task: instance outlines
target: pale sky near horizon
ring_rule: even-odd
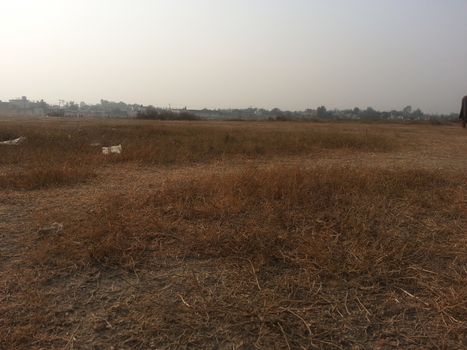
[[[0,101],[25,95],[34,100],[43,98],[52,104],[60,99],[94,103],[102,99],[163,106],[198,108],[239,108],[251,106],[297,110],[325,105],[329,108],[373,107],[380,110],[399,109],[409,104],[430,113],[458,112],[461,97],[467,94],[467,0],[156,0],[0,0]]]

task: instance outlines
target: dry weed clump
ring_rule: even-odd
[[[126,324],[134,324],[131,346],[143,348],[154,346],[182,347],[297,348],[463,348],[466,343],[466,241],[464,235],[465,214],[455,199],[459,190],[456,182],[437,173],[424,170],[384,170],[335,167],[308,169],[272,167],[241,169],[230,173],[189,180],[168,182],[163,188],[142,198],[121,195],[105,199],[100,210],[89,217],[66,236],[39,244],[35,259],[42,264],[122,267],[132,270],[174,258],[202,262],[203,267],[180,275],[167,287],[138,294],[129,305],[122,305]]]

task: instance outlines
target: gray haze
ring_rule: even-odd
[[[234,108],[251,106],[297,110],[325,104],[328,108],[367,107],[390,109],[411,105],[427,112],[458,112],[461,96],[467,95],[467,1],[457,0],[194,0],[0,0],[0,99],[5,100],[23,95],[52,102],[60,99],[93,102],[104,99],[165,106],[200,108]]]

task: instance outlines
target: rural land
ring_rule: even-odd
[[[65,117],[55,116],[0,117],[0,141],[20,140],[16,143],[0,144],[0,349],[466,349],[467,341],[467,131],[450,121],[273,121],[153,120],[118,118]],[[122,145],[118,153],[103,154],[102,147]]]

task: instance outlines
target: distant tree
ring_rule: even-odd
[[[411,117],[412,115],[412,118],[419,120],[423,118],[424,114],[419,108],[417,109],[416,110],[412,112]]]
[[[402,114],[404,117],[405,118],[410,118],[412,111],[412,106],[409,105],[404,108],[403,107]]]
[[[145,108],[139,111],[138,110],[137,116],[138,118],[143,119],[161,119],[159,113],[159,112],[156,108],[152,106],[149,106]]]
[[[280,117],[284,114],[283,113],[279,108],[275,108],[271,110],[271,114],[276,117]]]
[[[328,114],[327,110],[325,106],[321,106],[317,108],[317,114],[318,118],[324,118],[329,115]]]
[[[368,107],[367,109],[362,112],[361,113],[361,117],[364,119],[373,120],[378,119],[381,117],[380,112],[377,111],[371,107]]]

